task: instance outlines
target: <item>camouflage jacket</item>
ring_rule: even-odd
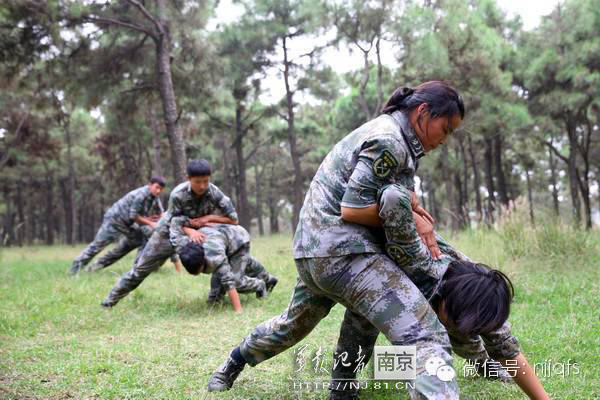
[[[210,274],[216,273],[221,283],[227,290],[236,287],[235,279],[234,275],[242,273],[237,266],[232,266],[229,261],[230,257],[249,245],[250,241],[249,233],[241,226],[237,225],[220,224],[210,227],[203,227],[198,230],[205,235],[205,240],[202,244],[204,251],[205,264],[202,273]],[[189,218],[184,216],[172,217],[170,225],[170,239],[173,246],[178,251],[183,247],[188,244],[190,240],[186,233],[183,231],[183,227],[189,226]]]
[[[237,222],[238,218],[235,208],[231,200],[215,185],[211,183],[206,193],[199,197],[192,190],[189,182],[184,182],[174,188],[169,197],[168,208],[163,217],[159,222],[158,231],[165,237],[169,236],[169,225],[172,217],[185,216],[191,219],[208,215],[214,214],[228,217]]]
[[[147,216],[159,214],[163,212],[162,204],[159,197],[154,197],[147,186],[143,186],[128,193],[111,206],[105,215],[105,218],[110,218],[117,222],[129,225],[133,224],[134,220],[137,216]]]
[[[394,183],[400,184],[410,190],[414,190],[414,175],[418,165],[417,161],[424,153],[422,145],[412,129],[406,116],[399,111],[390,115],[384,114],[375,119],[364,124],[338,142],[326,157],[315,174],[305,197],[294,239],[294,259],[336,256],[360,253],[384,253],[374,231],[368,227],[344,221],[341,217],[341,207],[364,208],[377,203],[377,193],[383,186]]]

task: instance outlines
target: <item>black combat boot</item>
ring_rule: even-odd
[[[266,282],[266,288],[268,292],[272,292],[274,288],[277,284],[278,283],[278,279],[275,277],[271,275],[269,275],[269,277]]]
[[[256,297],[260,299],[264,299],[268,297],[268,292],[267,287],[264,281],[260,280],[259,284],[259,288],[256,291]]]
[[[220,392],[229,390],[243,369],[245,365],[237,362],[229,355],[225,363],[221,365],[208,381],[208,392]]]

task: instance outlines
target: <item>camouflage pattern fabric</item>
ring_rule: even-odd
[[[412,399],[458,399],[458,389],[455,380],[445,382],[425,372],[425,361],[434,356],[441,358],[451,366],[450,343],[446,331],[427,302],[411,281],[387,256],[379,254],[352,254],[346,256],[295,260],[299,276],[289,306],[282,314],[260,325],[242,341],[240,349],[247,362],[253,366],[280,353],[296,344],[312,331],[337,302],[348,308],[342,326],[338,347],[355,354],[361,346],[364,356],[370,356],[377,332],[382,332],[393,345],[417,345],[417,369],[416,390],[409,391]]]
[[[363,208],[377,203],[378,190],[389,184],[398,183],[410,190],[414,190],[414,174],[418,164],[417,159],[424,154],[422,146],[411,127],[407,118],[402,112],[396,112],[391,115],[384,114],[358,128],[336,144],[321,164],[312,181],[305,197],[294,239],[294,258],[326,257],[365,253],[384,253],[380,241],[369,227],[346,222],[341,217],[341,207]]]
[[[411,199],[411,193],[400,185],[389,185],[380,192],[379,201],[380,206],[379,213],[382,219],[387,240],[386,249],[389,255],[417,286],[426,298],[430,299],[435,294],[450,263],[455,260],[470,260],[466,256],[447,243],[441,236],[437,235],[437,241],[442,254],[442,260],[433,260],[429,252],[417,234],[412,214]],[[513,358],[520,353],[518,341],[511,333],[510,325],[507,321],[502,327],[490,333],[483,335],[466,336],[450,328],[447,328],[453,350],[460,356],[466,359],[475,360],[485,359],[491,357],[497,360]]]
[[[103,222],[94,239],[73,262],[70,271],[72,273],[76,273],[87,265],[89,261],[110,244],[118,239],[121,234],[135,242],[137,234],[131,227],[136,217],[141,216],[145,216],[162,213],[162,205],[159,198],[152,195],[148,186],[144,186],[131,191],[111,206],[104,216]]]

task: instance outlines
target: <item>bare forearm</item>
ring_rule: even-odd
[[[376,204],[374,204],[365,208],[353,208],[341,207],[341,213],[342,219],[348,222],[357,223],[357,224],[375,227],[382,227],[382,221],[379,215],[379,206]]]
[[[215,215],[208,215],[207,217],[209,223],[227,224],[234,225],[238,225],[238,222],[228,217]]]
[[[137,216],[133,221],[141,225],[148,225],[154,228],[156,227],[156,223],[150,219],[145,217],[139,216]]]
[[[517,364],[516,374],[513,378],[514,380],[524,393],[532,400],[550,400],[542,385],[535,373],[534,369],[529,364],[521,352],[520,354],[509,362],[509,360],[499,360],[506,367],[513,369],[515,368],[514,361],[515,359]]]
[[[227,293],[234,311],[236,313],[240,313],[242,312],[242,308],[241,304],[237,290],[235,288],[228,290]]]

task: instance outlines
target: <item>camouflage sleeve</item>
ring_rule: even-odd
[[[218,268],[212,273],[216,275],[223,288],[227,291],[231,289],[236,288],[236,281],[233,273],[231,267],[227,261],[226,261],[221,264]]]
[[[514,359],[521,351],[518,340],[511,334],[511,325],[506,321],[500,328],[490,333],[481,336],[485,344],[485,347],[490,357],[496,360]]]
[[[170,195],[168,203],[167,212],[171,217],[179,216],[183,216],[183,203],[181,197],[184,193],[173,190]]]
[[[213,185],[212,188],[213,189],[212,194],[218,208],[222,211],[223,215],[231,219],[236,222],[238,222],[238,216],[234,205],[230,198],[223,193],[219,188]]]
[[[393,179],[397,172],[405,167],[408,155],[407,150],[395,137],[389,136],[385,136],[365,143],[358,157],[358,161],[351,175],[345,192],[342,199],[341,206],[351,208],[364,208],[377,203],[377,195],[379,190],[384,186],[388,184],[393,183]]]
[[[450,257],[444,257],[440,260],[433,260],[429,252],[417,232],[413,217],[411,202],[412,192],[400,185],[395,184],[385,187],[379,194],[379,211],[386,237],[386,252],[407,275],[427,298],[433,294],[447,268],[447,264],[451,261]]]
[[[169,236],[171,244],[175,248],[177,252],[182,248],[189,243],[189,238],[182,228],[189,225],[189,218],[184,216],[172,217],[169,229]]]
[[[400,185],[395,184],[384,187],[380,192],[378,197],[379,203],[379,215],[382,221],[386,237],[386,251],[402,269],[410,275],[414,275],[419,270],[429,270],[429,265],[433,262],[429,252],[418,235],[413,217],[411,202],[412,192]]]
[[[141,192],[135,195],[129,208],[129,213],[128,217],[132,222],[135,218],[144,214],[144,205],[145,195]]]

